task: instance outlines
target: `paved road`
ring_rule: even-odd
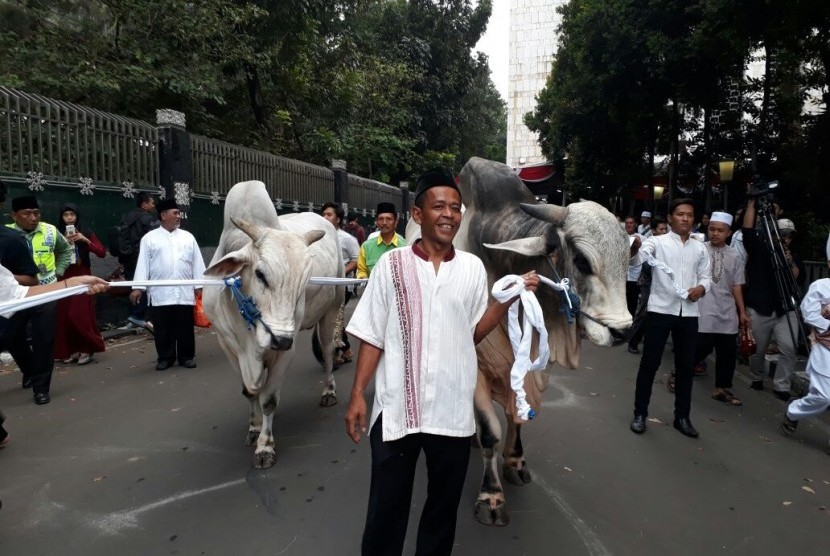
[[[6,413],[13,443],[0,453],[0,553],[4,555],[292,554],[305,555],[357,555],[368,490],[369,444],[353,445],[344,435],[345,396],[334,409],[316,407],[321,387],[305,335],[298,347],[300,353],[285,386],[277,418],[278,464],[268,471],[250,469],[251,450],[243,446],[248,406],[210,331],[197,338],[198,369],[155,372],[153,344],[141,338],[113,348],[86,367],[60,367],[53,382],[52,404],[35,407],[28,392],[21,391],[17,372],[0,372],[0,405]],[[525,429],[525,442],[534,483],[506,490],[513,521],[505,528],[485,528],[473,522],[472,511],[482,466],[474,452],[460,514],[455,554],[668,555],[826,553],[830,531],[830,457],[826,453],[830,431],[823,421],[804,423],[796,440],[783,438],[776,430],[784,405],[767,392],[751,392],[742,381],[734,390],[746,401],[743,408],[730,408],[708,398],[712,377],[696,379],[692,417],[702,438],[687,439],[670,427],[672,399],[661,384],[656,385],[651,416],[648,433],[638,437],[628,431],[638,358],[621,349],[586,346],[580,370],[556,372],[541,416]],[[354,370],[350,364],[337,372],[341,394],[347,395]],[[415,496],[410,532],[414,531],[424,496]],[[416,490],[422,491],[424,476],[420,473]],[[408,541],[406,555],[415,549]]]

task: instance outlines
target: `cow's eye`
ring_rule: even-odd
[[[261,270],[257,269],[255,272],[256,277],[262,282],[265,287],[269,286],[268,282],[265,276]]]
[[[579,271],[583,274],[587,275],[592,273],[591,265],[585,256],[578,252],[573,259],[574,264]]]

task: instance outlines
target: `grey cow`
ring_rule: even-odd
[[[461,226],[454,242],[457,247],[480,257],[487,271],[490,285],[506,274],[522,274],[532,269],[549,278],[567,277],[581,301],[582,312],[575,325],[569,324],[561,310],[562,298],[552,289],[541,284],[537,297],[544,311],[551,355],[550,362],[570,368],[578,367],[582,331],[596,345],[611,345],[610,329],[627,329],[632,323],[625,302],[625,283],[629,257],[628,241],[614,216],[599,204],[587,200],[564,207],[537,204],[533,195],[507,165],[472,157],[460,172],[459,185],[466,208]],[[503,475],[507,481],[519,485],[530,483],[531,476],[525,460],[520,435],[521,427],[516,416],[515,395],[510,386],[510,370],[514,360],[506,325],[504,321],[477,346],[479,370],[475,396],[477,435],[484,461],[484,477],[475,510],[476,520],[485,525],[506,525],[509,521],[502,485],[497,470],[499,445],[502,441],[502,428],[492,402],[496,401],[504,408],[508,425],[503,451]],[[542,393],[548,384],[548,373],[528,373],[524,383],[528,401],[538,414]],[[407,230],[407,240],[418,233],[417,226]]]

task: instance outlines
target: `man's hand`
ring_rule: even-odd
[[[130,302],[134,305],[138,305],[138,304],[140,300],[143,290],[132,290],[129,296]]]
[[[540,280],[538,275],[535,270],[522,275],[524,282],[525,287],[528,291],[535,292],[537,291]]]
[[[631,243],[630,250],[630,257],[634,257],[638,252],[642,244],[642,241],[639,236],[635,236],[633,242]]]
[[[359,443],[362,435],[366,434],[367,428],[367,405],[362,394],[352,393],[349,405],[345,416],[346,430],[347,435],[356,443]]]
[[[108,282],[96,276],[85,275],[81,276],[77,276],[66,279],[66,286],[71,287],[81,285],[87,285],[89,288],[87,293],[90,295],[106,292],[109,288]]]
[[[688,299],[693,302],[695,302],[705,295],[705,288],[701,285],[699,285],[688,289]]]
[[[747,312],[741,312],[743,313],[739,313],[739,321],[741,325],[751,326],[751,319]]]

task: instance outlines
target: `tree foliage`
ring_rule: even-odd
[[[156,108],[174,108],[187,114],[188,128],[194,132],[324,165],[334,158],[345,159],[351,172],[385,181],[400,182],[437,163],[460,167],[470,155],[504,156],[506,108],[489,78],[485,57],[472,51],[485,29],[492,9],[489,0],[472,5],[470,0],[197,0],[171,0],[162,4],[148,0],[0,0],[0,74],[4,85],[152,122]]]
[[[785,197],[794,203],[819,203],[827,209],[830,198],[821,186],[830,164],[826,155],[830,144],[830,120],[826,109],[830,93],[830,4],[814,0],[574,0],[564,6],[559,47],[546,88],[540,93],[537,108],[525,117],[528,127],[539,132],[542,149],[548,157],[565,163],[567,187],[574,193],[604,201],[623,190],[649,182],[654,168],[648,154],[669,160],[674,185],[705,197],[711,205],[711,184],[718,185],[714,170],[719,159],[738,160],[738,180],[749,180],[755,173],[766,179],[780,178]],[[761,79],[748,78],[746,64],[763,59],[766,71]],[[824,103],[818,113],[803,110],[805,99],[817,97]]]

